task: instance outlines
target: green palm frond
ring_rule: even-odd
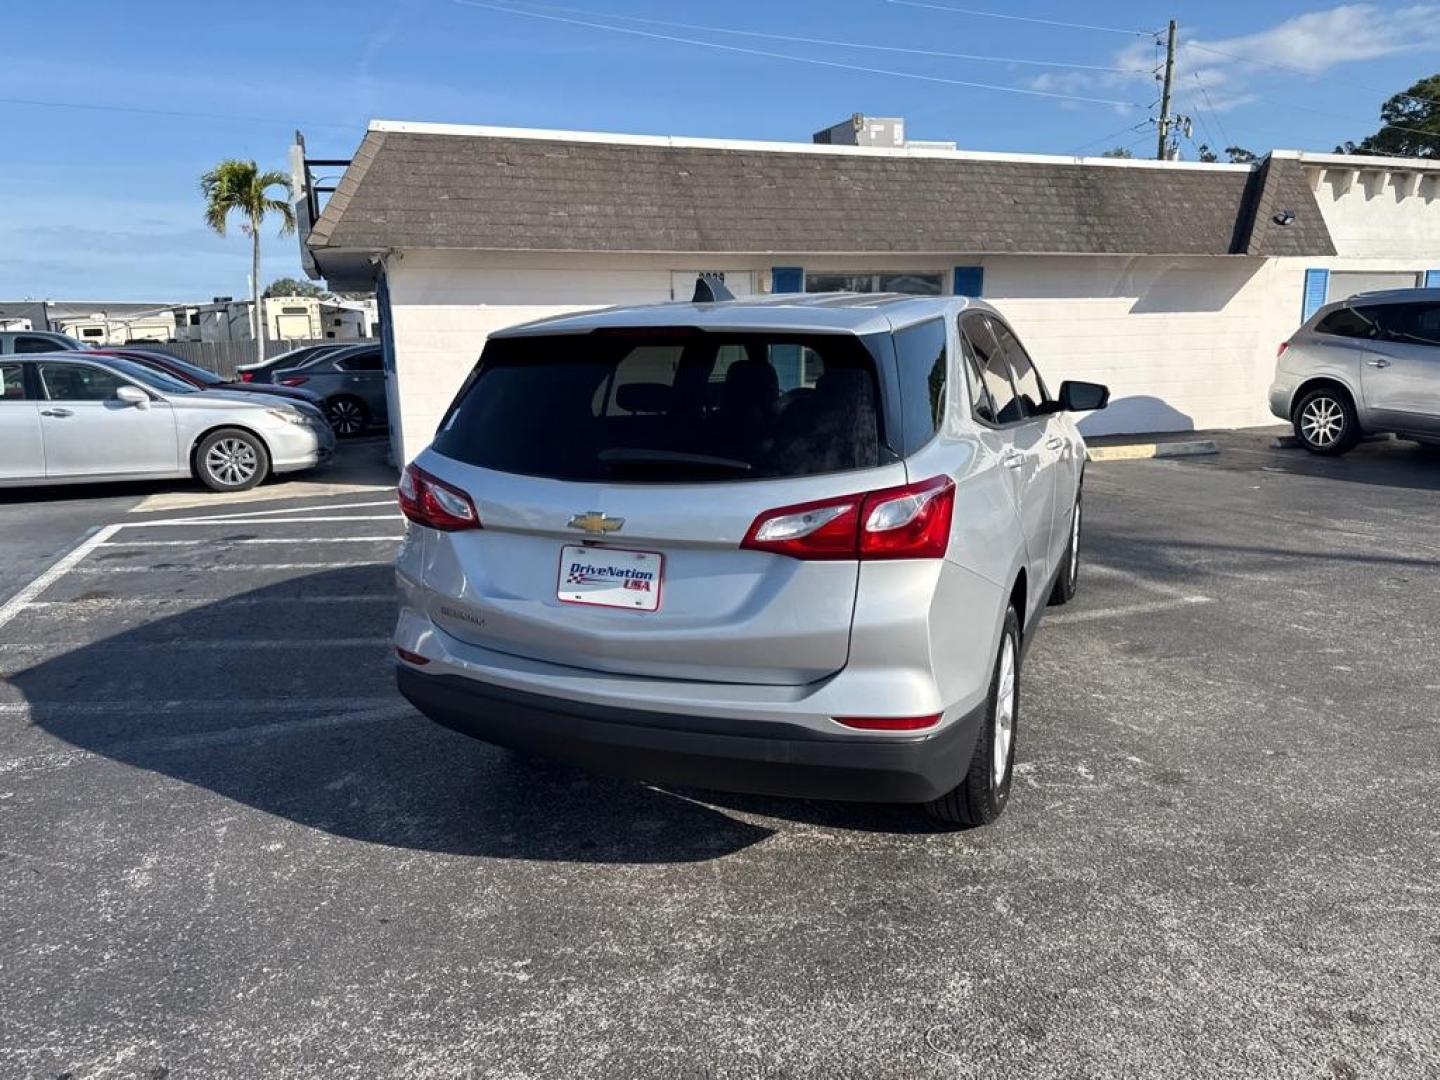
[[[205,220],[208,226],[220,235],[225,235],[227,219],[232,211],[238,211],[257,230],[267,215],[280,216],[282,236],[294,230],[294,214],[288,199],[275,199],[266,194],[269,189],[280,186],[289,194],[292,190],[289,178],[283,173],[275,170],[260,172],[254,161],[227,159],[202,175],[200,183],[201,192],[206,201]]]

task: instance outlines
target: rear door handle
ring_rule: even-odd
[[[73,415],[72,410],[61,408],[41,410],[41,415],[51,417],[68,417]]]
[[[1046,446],[1049,450],[1056,451],[1062,449],[1065,445],[1065,441],[1062,437],[1056,436],[1052,436],[1046,441]]]
[[[1026,457],[1024,453],[1014,450],[1010,450],[1001,455],[1001,460],[1002,464],[1009,468],[1018,469],[1025,463]]]
[[[1389,360],[1382,358],[1370,358],[1365,362],[1370,366],[1376,368],[1385,368],[1391,366],[1391,362]]]

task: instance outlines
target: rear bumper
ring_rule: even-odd
[[[453,674],[430,674],[403,664],[397,667],[398,690],[425,715],[441,725],[494,744],[539,753],[596,770],[643,780],[746,793],[869,802],[926,802],[954,788],[967,771],[984,707],[950,722],[933,735],[910,738],[825,737],[798,725],[763,721],[682,715],[598,705],[512,689]]]
[[[1270,386],[1268,397],[1270,411],[1277,417],[1288,421],[1291,417],[1291,405],[1293,397],[1294,387],[1290,382],[1281,382],[1277,381]]]

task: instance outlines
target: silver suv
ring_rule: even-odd
[[[1084,444],[1068,412],[1105,406],[1105,387],[1067,381],[1053,398],[1014,333],[993,307],[959,298],[834,294],[616,309],[548,319],[492,335],[429,446],[405,471],[398,497],[410,524],[397,561],[401,608],[395,637],[400,691],[434,721],[485,740],[647,780],[747,792],[852,800],[925,803],[943,820],[980,825],[1000,814],[1011,790],[1020,664],[1044,605],[1068,601],[1077,585]]]
[[[1338,455],[1350,450],[1366,433],[1393,433],[1422,442],[1440,442],[1440,288],[1366,292],[1320,308],[1280,349],[1269,400],[1272,413],[1293,423],[1296,436],[1305,448],[1317,454]]]

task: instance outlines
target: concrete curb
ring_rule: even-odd
[[[1098,462],[1183,457],[1219,454],[1219,447],[1215,441],[1206,439],[1178,442],[1139,443],[1093,447],[1087,450],[1087,460]]]

